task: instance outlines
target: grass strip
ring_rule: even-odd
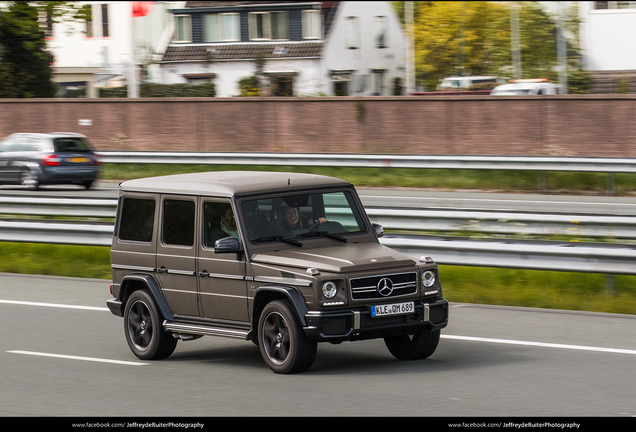
[[[539,190],[541,183],[537,172],[530,171],[431,169],[335,167],[271,166],[213,165],[133,164],[109,164],[104,164],[103,179],[112,180],[123,180],[172,174],[214,171],[241,170],[284,172],[295,172],[325,175],[344,179],[359,187],[394,187],[431,188],[443,190],[463,189],[474,190],[494,190],[505,192],[535,193]],[[546,190],[551,193],[584,194],[606,194],[608,175],[601,173],[545,172]],[[616,195],[627,195],[636,192],[636,174],[616,173],[613,182]]]
[[[628,314],[636,314],[636,276],[615,275],[612,289],[607,288],[605,275],[599,274],[473,267],[441,265],[440,271],[444,297],[453,302],[600,312]],[[107,279],[111,278],[109,247],[0,242],[0,254],[3,258],[0,264],[0,272]]]
[[[0,263],[0,272],[11,273],[77,277],[86,278],[111,279],[110,258],[110,248],[101,246],[89,246],[6,242],[0,242],[0,255],[2,259]]]

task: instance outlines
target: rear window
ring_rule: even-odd
[[[151,242],[152,240],[153,229],[155,209],[155,202],[153,199],[127,198],[123,199],[120,219],[121,217],[119,232],[119,239],[128,241]]]
[[[83,138],[54,138],[54,150],[56,153],[71,152],[88,152],[92,150],[89,145]]]

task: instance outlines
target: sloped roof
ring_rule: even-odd
[[[253,60],[260,56],[267,59],[284,58],[303,58],[320,57],[323,45],[321,41],[313,41],[311,42],[287,43],[239,43],[212,45],[208,44],[204,45],[172,45],[168,46],[163,57],[162,62],[179,62],[202,61],[233,60]]]
[[[318,3],[318,1],[311,1],[307,2],[299,1],[187,1],[185,8],[199,8],[222,7],[227,7],[231,6],[271,4],[290,3]]]

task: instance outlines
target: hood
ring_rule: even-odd
[[[393,267],[415,266],[414,260],[378,243],[357,243],[307,249],[288,249],[256,254],[251,258],[254,263],[279,265],[289,267],[295,267],[303,269],[314,268],[324,272],[344,273]]]

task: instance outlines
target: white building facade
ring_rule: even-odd
[[[584,68],[591,71],[636,71],[636,1],[579,1],[580,33],[581,47],[583,55]]]
[[[167,84],[178,83],[215,82],[217,97],[239,96],[239,79],[256,74],[256,59],[263,60],[264,95],[277,96],[360,95],[391,95],[390,79],[397,77],[404,82],[404,38],[399,20],[389,2],[213,2],[186,2],[185,8],[172,10],[175,21],[175,33],[161,61],[162,81]]]
[[[83,1],[78,3],[89,12],[90,19],[85,21],[64,20],[52,24],[47,32],[47,45],[54,57],[53,70],[53,81],[59,85],[59,95],[63,97],[67,89],[84,88],[86,97],[97,97],[97,87],[106,87],[126,84],[130,81],[139,82],[140,78],[138,68],[133,80],[131,64],[150,63],[157,56],[162,54],[169,41],[173,31],[172,17],[169,10],[174,7],[178,7],[186,2]],[[147,3],[147,12],[145,16],[133,17],[133,3]],[[150,79],[159,80],[156,74]]]

